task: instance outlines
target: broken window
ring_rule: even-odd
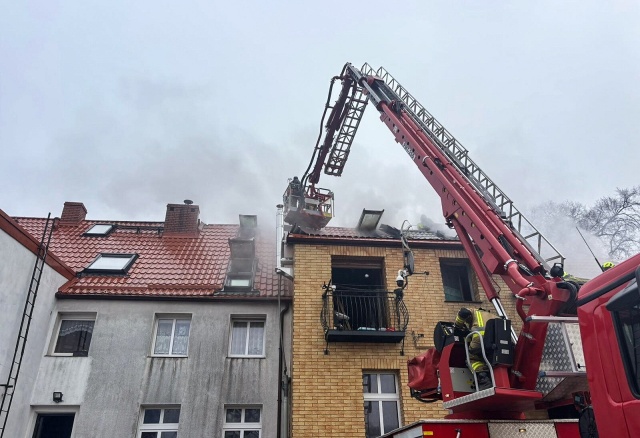
[[[345,257],[333,257],[332,262],[332,283],[336,288],[333,294],[334,316],[334,328],[345,330],[375,330],[386,329],[394,323],[389,318],[388,294],[384,285],[384,276],[383,259],[379,258]]]
[[[447,301],[475,301],[475,295],[472,286],[469,263],[467,259],[440,259],[440,266],[443,284],[445,299]]]

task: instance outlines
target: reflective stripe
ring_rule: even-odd
[[[479,369],[484,367],[485,366],[484,362],[480,361],[473,361],[471,364],[473,370],[476,371]]]
[[[484,335],[484,323],[481,312],[482,311],[476,310],[476,318],[478,327],[475,329],[480,332],[480,334]]]

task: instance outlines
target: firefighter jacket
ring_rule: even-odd
[[[456,317],[455,325],[460,327],[464,327],[472,331],[477,331],[484,336],[484,329],[485,325],[488,320],[496,318],[497,316],[488,312],[483,310],[473,309],[469,308],[468,310],[471,311],[472,317],[472,321],[470,326],[468,321],[461,318],[459,314]]]

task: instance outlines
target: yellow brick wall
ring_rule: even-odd
[[[292,437],[299,438],[312,436],[327,437],[364,437],[364,423],[362,381],[363,370],[395,371],[399,376],[402,424],[407,424],[422,418],[442,418],[446,413],[439,403],[425,404],[412,399],[407,384],[406,362],[433,345],[433,329],[436,321],[451,320],[463,303],[445,303],[439,263],[439,258],[467,258],[463,250],[414,249],[416,272],[428,271],[429,275],[413,274],[403,296],[410,318],[404,345],[405,355],[400,356],[401,344],[329,343],[329,355],[324,354],[325,343],[320,318],[322,307],[322,284],[331,279],[331,257],[337,255],[372,257],[383,257],[385,261],[386,289],[393,291],[398,270],[403,266],[402,249],[395,248],[310,245],[295,245],[295,275],[292,359]],[[505,308],[513,322],[517,319],[514,308],[515,301],[506,285],[498,278],[498,283]],[[416,343],[412,340],[412,332],[425,335]],[[479,290],[483,307],[493,309]]]

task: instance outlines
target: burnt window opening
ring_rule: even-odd
[[[229,240],[231,255],[225,283],[225,290],[252,290],[254,281],[257,264],[255,253],[255,242],[253,238],[249,239],[234,238]]]
[[[445,297],[445,301],[475,301],[475,293],[472,284],[471,270],[467,259],[441,259],[440,264],[444,293]]]
[[[347,330],[378,330],[387,328],[390,324],[389,309],[387,301],[387,291],[385,291],[383,261],[379,259],[355,259],[337,258],[332,261],[332,284],[336,287],[333,297],[335,325],[338,329]]]

